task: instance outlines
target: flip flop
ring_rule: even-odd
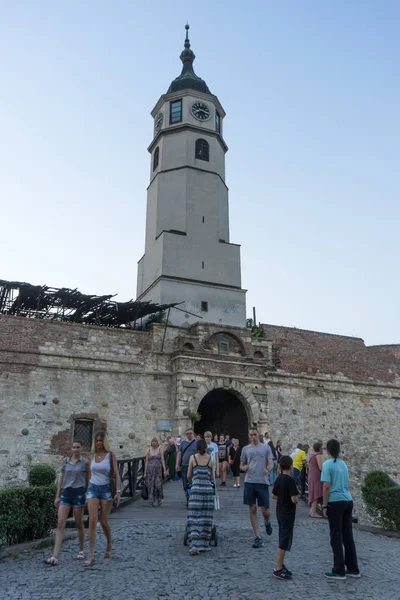
[[[311,515],[310,513],[309,517],[311,518],[322,519],[323,517],[319,515]]]
[[[94,564],[95,560],[95,558],[94,556],[90,556],[83,564],[83,567],[90,567]]]

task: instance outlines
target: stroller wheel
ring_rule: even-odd
[[[211,544],[213,544],[215,546],[219,545],[218,544],[218,536],[216,526],[213,526],[211,532]]]

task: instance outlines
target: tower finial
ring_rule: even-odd
[[[188,32],[190,28],[189,23],[188,25],[188,21],[185,26],[186,34],[185,43],[184,45],[186,49],[189,49],[190,47],[190,42],[188,36]]]

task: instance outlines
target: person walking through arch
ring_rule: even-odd
[[[188,507],[188,529],[189,551],[191,555],[197,555],[201,552],[210,550],[210,544],[212,529],[214,502],[214,467],[212,457],[207,454],[207,442],[202,439],[197,441],[196,446],[196,453],[190,457],[187,475],[188,482],[192,483]]]
[[[225,440],[225,436],[221,432],[219,439],[218,447],[219,469],[221,480],[221,487],[226,486],[226,482],[228,461],[228,446]]]
[[[233,488],[240,488],[240,454],[239,441],[236,437],[232,439],[232,444],[229,449],[229,463],[231,470],[233,478]]]
[[[176,471],[181,473],[182,479],[183,488],[185,497],[185,507],[188,508],[187,491],[187,475],[190,457],[196,453],[196,440],[195,440],[193,428],[188,428],[186,431],[186,440],[182,441],[180,447],[177,457],[176,466]]]
[[[271,448],[267,445],[260,443],[258,431],[254,428],[249,428],[249,438],[250,444],[244,447],[242,451],[240,466],[241,470],[246,472],[244,488],[244,504],[249,506],[250,519],[253,529],[255,537],[253,544],[253,548],[261,548],[264,544],[260,535],[258,518],[257,513],[257,503],[261,510],[263,515],[266,532],[269,537],[272,533],[272,527],[270,521],[269,498],[269,474],[273,468],[273,459]]]
[[[353,536],[352,521],[353,503],[349,488],[348,466],[339,458],[340,450],[340,444],[338,440],[332,439],[327,442],[327,452],[331,458],[325,462],[322,468],[321,479],[323,483],[323,516],[329,520],[330,534],[330,541],[333,553],[333,567],[331,572],[325,572],[324,576],[330,579],[346,580],[346,576],[360,578],[356,549]]]
[[[72,507],[79,540],[79,551],[76,557],[77,560],[84,560],[84,536],[83,513],[86,500],[85,492],[89,483],[90,473],[89,461],[85,459],[81,456],[83,445],[80,440],[75,440],[72,445],[71,456],[63,459],[63,463],[54,504],[58,511],[58,522],[54,549],[51,557],[44,561],[46,565],[55,566],[58,564],[62,541],[67,519]]]
[[[219,477],[219,470],[218,449],[218,444],[212,441],[212,434],[209,430],[204,433],[204,439],[207,444],[207,453],[212,457],[214,466],[214,479]]]
[[[179,478],[176,473],[176,467],[177,449],[175,439],[172,435],[169,439],[168,445],[165,454],[166,463],[168,466],[168,476],[170,480],[175,481]]]
[[[116,457],[111,451],[107,437],[105,432],[102,431],[96,434],[92,445],[91,476],[87,492],[89,519],[89,559],[82,565],[89,568],[95,561],[95,546],[99,507],[100,505],[100,523],[103,529],[107,542],[104,558],[111,558],[112,544],[111,528],[109,522],[109,517],[114,499],[119,506],[121,493],[120,486],[120,480]],[[116,491],[113,499],[111,486],[113,475],[115,477]]]
[[[156,500],[161,507],[164,496],[163,493],[163,477],[166,478],[166,469],[163,450],[161,449],[157,438],[155,436],[151,441],[151,447],[146,452],[145,460],[144,477],[148,491],[148,499],[150,506],[154,506]]]

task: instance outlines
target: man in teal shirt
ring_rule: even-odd
[[[323,516],[328,518],[330,530],[330,541],[334,557],[334,565],[332,571],[324,574],[328,579],[346,580],[346,576],[353,577],[360,577],[352,528],[352,517],[353,503],[348,484],[348,469],[346,464],[339,458],[340,444],[337,439],[330,439],[327,444],[327,449],[330,459],[324,463],[321,475],[321,482],[323,482]]]

